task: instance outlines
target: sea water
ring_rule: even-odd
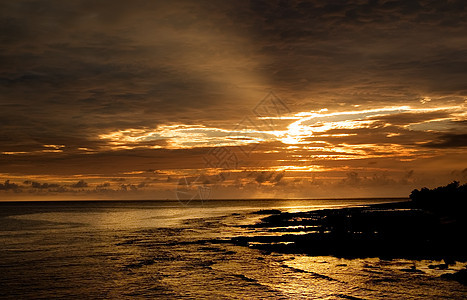
[[[343,259],[327,256],[315,257],[300,255],[270,253],[228,243],[213,242],[239,236],[266,234],[259,229],[249,229],[238,225],[253,224],[265,216],[252,213],[262,209],[277,209],[290,212],[363,205],[401,200],[381,199],[362,199],[334,200],[216,200],[186,203],[175,201],[85,201],[63,202],[0,202],[0,299],[225,299],[463,299],[467,294],[466,287],[457,282],[441,279],[440,275],[463,268],[462,264],[451,266],[449,270],[429,269],[428,265],[441,262],[397,260],[386,261],[377,258],[355,259]]]

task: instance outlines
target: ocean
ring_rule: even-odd
[[[186,204],[176,201],[110,201],[0,202],[0,299],[7,299],[466,299],[467,288],[458,282],[442,279],[440,275],[462,269],[465,264],[458,263],[447,270],[432,269],[429,265],[442,263],[437,261],[384,260],[377,258],[344,259],[328,256],[314,256],[272,253],[220,241],[239,236],[268,235],[265,231],[240,226],[258,222],[264,215],[252,213],[260,210],[271,209],[292,212],[365,205],[402,200],[398,199],[335,199],[331,200],[213,200]]]

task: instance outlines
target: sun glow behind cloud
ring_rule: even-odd
[[[205,147],[241,146],[247,144],[280,142],[286,145],[296,145],[308,150],[324,150],[337,153],[328,157],[335,157],[341,154],[342,158],[362,154],[362,148],[379,148],[381,153],[410,153],[410,151],[401,151],[400,147],[394,139],[400,137],[405,132],[395,132],[396,130],[417,131],[446,131],[461,125],[454,123],[465,117],[462,107],[457,106],[426,108],[412,108],[408,106],[398,106],[367,110],[329,112],[325,108],[316,112],[300,112],[286,118],[282,121],[290,120],[294,122],[284,123],[283,129],[269,130],[261,130],[257,128],[252,128],[245,130],[210,127],[202,125],[173,124],[169,125],[160,125],[155,128],[141,128],[120,130],[99,135],[99,139],[107,141],[110,148],[119,149],[123,147],[130,149],[142,147],[155,149],[160,148],[175,149]],[[352,136],[357,135],[356,131],[365,129],[369,132],[388,129],[383,135],[389,139],[380,144],[352,145]],[[408,114],[428,115],[425,119],[392,123],[387,118],[403,118]],[[335,144],[324,142],[323,138],[335,138],[346,139],[344,143]],[[429,113],[444,113],[445,117],[430,117]],[[323,143],[318,147],[312,147],[317,142]],[[262,117],[258,120],[269,119]],[[326,154],[318,157],[325,158]]]

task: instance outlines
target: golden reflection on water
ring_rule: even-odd
[[[446,270],[429,269],[429,265],[438,262],[426,261],[414,262],[421,274],[405,271],[413,266],[414,261],[402,260],[387,261],[373,258],[351,260],[324,256],[311,257],[304,255],[272,253],[230,243],[206,242],[210,239],[221,239],[231,236],[243,236],[265,234],[260,228],[242,228],[236,225],[254,223],[266,215],[246,213],[265,208],[280,208],[284,211],[298,211],[328,207],[332,205],[357,205],[365,201],[357,199],[352,201],[322,200],[308,201],[296,199],[278,201],[248,202],[227,202],[208,203],[203,207],[185,207],[179,206],[150,208],[129,204],[125,207],[66,207],[60,210],[9,216],[6,221],[22,221],[21,227],[29,220],[44,221],[46,227],[38,227],[33,221],[26,230],[19,226],[15,231],[3,233],[0,237],[3,247],[0,252],[0,262],[9,266],[4,274],[0,274],[0,283],[4,282],[27,298],[48,298],[59,295],[64,298],[68,295],[82,294],[84,298],[106,298],[121,299],[136,297],[171,299],[189,298],[194,299],[266,299],[335,299],[353,297],[364,299],[425,298],[451,298],[466,294],[459,283],[441,281],[438,276]],[[447,272],[464,267],[459,263]]]

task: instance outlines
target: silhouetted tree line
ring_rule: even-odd
[[[416,189],[411,192],[410,197],[415,207],[425,209],[440,214],[457,215],[457,216],[465,214],[467,206],[467,183],[462,185],[457,180],[447,185],[439,187],[433,189],[429,189],[425,187],[420,190]]]

